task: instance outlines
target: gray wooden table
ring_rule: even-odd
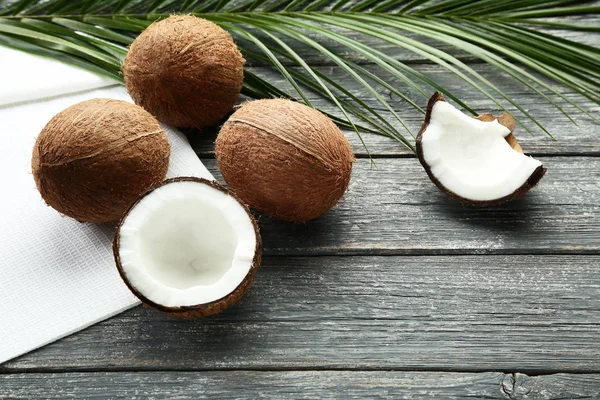
[[[221,316],[198,320],[174,320],[146,308],[138,307],[50,345],[0,366],[0,398],[67,398],[71,397],[180,398],[395,398],[585,399],[600,398],[600,127],[584,117],[578,118],[579,129],[534,95],[487,66],[453,50],[455,54],[507,92],[553,131],[557,142],[539,133],[532,137],[522,130],[516,132],[525,151],[542,160],[549,170],[539,186],[521,200],[491,210],[465,207],[444,197],[428,179],[415,157],[394,141],[371,135],[364,136],[377,164],[372,166],[354,133],[347,132],[358,156],[349,190],[342,202],[325,217],[299,226],[262,217],[260,222],[264,244],[264,263],[248,296]],[[384,51],[434,77],[483,113],[497,108],[440,68],[392,47]],[[221,180],[213,155],[214,133],[190,138],[206,166]],[[424,117],[394,98],[395,109],[417,131]],[[344,79],[338,68],[313,57],[311,63],[326,72]],[[561,34],[599,47],[599,35]],[[265,75],[281,86],[285,85],[277,75],[260,66],[252,66],[254,72]],[[425,102],[400,84],[396,86],[421,103]],[[374,101],[356,87],[356,93],[369,103]],[[587,108],[598,115],[600,108],[589,103]],[[566,110],[581,116],[567,105]]]

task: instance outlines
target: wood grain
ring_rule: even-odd
[[[528,376],[524,374],[517,373],[509,376],[505,376],[503,380],[502,389],[511,399],[536,400],[563,399],[596,399],[600,398],[600,375],[580,374],[581,375],[565,374],[559,374],[544,376]]]
[[[270,257],[265,260],[248,295],[240,303],[219,316],[201,320],[174,320],[150,309],[139,307],[3,365],[0,372],[119,370],[219,370],[242,369],[265,370],[322,369],[377,370],[507,371],[535,373],[574,372],[600,372],[600,273],[600,256],[454,256],[372,257]]]
[[[349,189],[342,201],[325,216],[304,224],[287,223],[264,217],[259,222],[263,239],[264,255],[381,254],[435,254],[586,253],[599,254],[600,248],[600,157],[540,157],[548,171],[538,186],[523,198],[499,207],[483,208],[464,206],[442,194],[429,179],[416,158],[392,159],[378,159],[373,166],[368,159],[356,160]],[[215,160],[205,159],[204,163],[217,178],[222,181]]]
[[[0,376],[0,397],[15,399],[45,398],[49,399],[86,398],[101,396],[105,398],[130,398],[227,399],[280,399],[284,398],[305,399],[341,398],[346,399],[374,398],[397,399],[432,398],[457,399],[471,399],[475,398],[523,400],[544,399],[595,398],[600,395],[600,375],[575,375],[563,374],[531,377],[522,374],[508,375],[496,372],[474,374],[470,373],[410,372],[287,371],[277,372],[241,371],[221,372],[201,372],[84,373],[50,374],[17,374]]]
[[[402,399],[419,397],[453,399],[477,398],[498,399],[508,398],[502,390],[503,373],[471,374],[442,373],[360,372],[313,371],[277,372],[236,371],[232,372],[193,372],[125,373],[25,374],[0,376],[0,398],[20,399],[45,398],[51,399],[88,398],[100,395],[104,398],[136,398],[221,399],[323,399],[332,398],[349,399],[372,398]],[[585,393],[592,390],[585,386],[576,393]]]
[[[404,372],[391,371],[373,372],[328,371],[286,371],[272,372],[250,371],[231,371],[223,372],[207,371],[200,372],[80,373],[46,374],[17,374],[0,376],[0,397],[4,398],[28,400],[34,398],[56,399],[101,397],[114,399],[121,398],[134,399],[159,398],[196,399],[306,399],[359,399],[363,398],[400,399],[432,398],[457,399],[539,400],[592,399],[600,397],[600,375],[583,374],[579,375],[565,374],[532,377],[522,374],[505,374],[497,372],[480,373]]]

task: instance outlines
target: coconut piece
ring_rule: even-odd
[[[348,187],[354,158],[349,142],[337,126],[326,116],[314,109],[299,103],[281,99],[268,99],[244,103],[224,124],[216,140],[216,159],[224,178],[233,191],[252,208],[280,219],[295,222],[304,222],[321,216],[337,203]]]
[[[537,184],[546,171],[541,162],[525,155],[513,134],[516,122],[508,113],[498,117],[488,113],[475,118],[467,116],[445,101],[441,93],[435,93],[429,101],[427,108],[425,121],[417,137],[417,155],[431,180],[447,195],[462,202],[478,206],[497,205],[520,197]]]
[[[162,122],[172,126],[201,128],[215,124],[230,112],[238,99],[242,87],[244,59],[229,34],[217,25],[207,20],[191,16],[172,16],[152,24],[139,35],[131,45],[123,65],[123,74],[127,89],[134,101],[154,115]]]
[[[105,222],[118,221],[130,205],[144,192],[164,179],[169,165],[170,147],[167,136],[156,119],[142,108],[133,104],[118,100],[106,99],[93,99],[73,105],[54,116],[42,130],[35,143],[32,156],[32,172],[37,187],[44,201],[56,210],[81,222]]]
[[[261,240],[257,224],[247,207],[230,191],[213,181],[189,177],[182,177],[167,180],[143,195],[127,212],[118,226],[113,243],[113,250],[118,270],[126,285],[144,304],[171,315],[182,317],[201,317],[219,313],[239,300],[249,289],[261,262]]]

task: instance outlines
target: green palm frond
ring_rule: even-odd
[[[475,112],[456,95],[430,77],[373,45],[379,43],[408,51],[443,68],[502,109],[514,108],[548,134],[548,130],[521,105],[458,57],[455,53],[467,54],[489,64],[526,87],[575,123],[574,119],[561,105],[567,104],[598,122],[597,118],[582,106],[584,99],[600,106],[600,49],[552,35],[547,28],[599,32],[599,26],[555,19],[564,16],[599,16],[600,8],[597,1],[548,0],[203,0],[29,0],[0,1],[0,44],[59,59],[121,81],[120,68],[129,44],[148,25],[173,13],[189,13],[215,22],[231,33],[251,65],[255,63],[272,66],[289,84],[291,91],[285,91],[246,69],[243,93],[251,97],[288,97],[311,105],[309,93],[316,93],[334,104],[340,112],[331,116],[339,126],[391,137],[413,150],[410,128],[394,108],[394,102],[401,102],[422,113],[421,105],[434,88],[470,112]],[[342,83],[305,60],[307,53],[336,67],[350,80],[376,102],[377,106],[370,105]],[[564,94],[565,89],[578,95],[575,99]]]

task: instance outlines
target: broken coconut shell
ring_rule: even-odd
[[[37,187],[44,201],[56,210],[81,222],[106,222],[117,221],[140,194],[164,179],[169,165],[170,145],[167,136],[156,119],[142,108],[124,101],[109,99],[93,99],[73,105],[53,117],[42,130],[35,143],[32,156],[32,172]]]
[[[417,156],[432,182],[443,192],[450,197],[463,203],[476,206],[493,206],[502,204],[516,199],[521,197],[537,184],[545,174],[546,168],[540,164],[518,188],[509,194],[498,198],[487,200],[475,200],[459,195],[445,186],[433,172],[431,167],[426,161],[423,149],[423,136],[430,124],[432,113],[434,106],[437,102],[445,102],[444,96],[437,91],[428,101],[425,120],[416,138]],[[506,113],[500,116],[495,116],[489,113],[486,113],[474,118],[484,122],[490,122],[497,120],[499,124],[507,128],[511,132],[504,139],[514,151],[523,154],[522,149],[513,133],[515,126],[515,120],[510,114]]]
[[[131,45],[122,68],[127,89],[136,104],[140,105],[164,123],[172,126],[201,128],[215,124],[230,112],[238,99],[242,87],[244,60],[230,34],[209,20],[189,16],[173,16],[153,23],[140,34]]]
[[[516,125],[514,118],[509,113],[504,113],[500,116],[496,116],[490,113],[485,113],[473,118],[486,122],[491,122],[497,119],[499,123],[509,129],[511,133],[504,138],[512,148],[519,153],[524,154],[524,153],[521,147],[513,133]]]
[[[234,192],[252,208],[271,216],[287,221],[304,222],[321,216],[334,206],[343,195],[349,184],[354,156],[348,141],[338,127],[325,115],[314,109],[299,103],[282,99],[267,99],[244,103],[224,124],[216,140],[216,156],[219,168],[225,180]]]
[[[262,243],[258,226],[248,207],[232,192],[214,181],[193,177],[180,177],[166,180],[143,194],[127,211],[117,227],[113,242],[113,252],[119,274],[132,293],[146,305],[174,317],[189,318],[204,317],[220,313],[240,300],[250,287],[261,263]],[[229,272],[226,268],[242,265],[244,273],[216,288],[211,301],[194,303],[194,290],[199,289],[197,296],[206,298],[208,292],[221,282],[210,275],[211,265],[196,265],[197,259],[202,263],[207,260],[228,261],[227,254],[221,254],[219,246],[227,237],[219,237],[220,227],[231,222],[228,218],[239,219],[235,226],[238,231],[246,233],[236,237],[234,249],[245,264],[224,265],[225,271],[216,271],[225,274]],[[191,243],[189,247],[176,247],[192,236],[196,228],[200,230],[199,240],[215,241],[204,246]],[[157,273],[150,264],[163,261],[160,257],[171,250],[176,259],[168,258],[169,262],[159,267],[164,267],[163,276]],[[173,273],[178,271],[184,273],[182,282],[164,280],[165,273]],[[167,211],[153,233],[152,219]],[[159,282],[155,286],[144,284],[144,274],[150,274],[149,282]],[[144,258],[131,257],[137,253],[146,249],[152,250],[143,254]],[[147,243],[145,248],[142,241],[154,237],[157,243]],[[132,246],[123,243],[131,240],[139,240]],[[209,220],[224,217],[219,223]],[[201,285],[213,282],[212,287],[208,284],[208,289]],[[185,290],[192,290],[186,298]],[[176,289],[169,293],[170,285]],[[159,255],[149,254],[155,250]],[[186,251],[198,252],[190,255]],[[179,288],[176,283],[186,285]],[[150,199],[154,203],[148,207]],[[247,238],[255,238],[249,243]],[[190,207],[186,209],[186,201]],[[214,196],[214,202],[209,201]],[[164,296],[161,291],[167,291]]]

